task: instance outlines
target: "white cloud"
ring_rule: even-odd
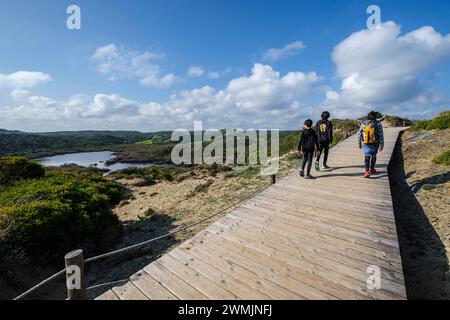
[[[224,76],[232,71],[232,69],[233,68],[229,67],[225,69],[220,71],[216,71],[212,70],[208,72],[208,78],[214,80]]]
[[[51,75],[40,72],[22,71],[18,71],[10,74],[0,74],[0,88],[4,87],[11,89],[27,89],[32,88],[40,84],[48,82],[51,80]]]
[[[351,35],[335,47],[332,56],[337,68],[337,76],[342,80],[339,92],[334,91],[328,92],[326,104],[345,115],[345,108],[357,109],[365,111],[371,108],[390,110],[403,104],[412,103],[418,106],[430,103],[437,103],[446,101],[438,98],[427,86],[423,72],[432,67],[450,58],[450,34],[444,36],[437,32],[431,26],[425,26],[401,36],[401,28],[393,22],[386,22],[376,29],[372,30],[362,30]]]
[[[208,73],[208,77],[211,79],[216,79],[220,78],[221,74],[219,72],[215,71],[211,71],[209,72]]]
[[[205,72],[205,70],[200,66],[190,66],[188,69],[187,76],[192,77],[201,77]]]
[[[306,108],[311,108],[304,103],[307,96],[315,92],[316,86],[323,80],[315,73],[292,72],[282,75],[268,65],[254,64],[250,75],[232,79],[224,89],[217,90],[209,86],[184,91],[171,95],[167,101],[161,103],[153,102],[139,102],[127,99],[116,94],[98,94],[92,97],[77,94],[66,101],[56,101],[49,98],[33,96],[21,105],[3,107],[2,112],[6,123],[21,123],[20,129],[32,130],[36,127],[46,128],[46,130],[93,129],[129,129],[146,131],[175,129],[179,127],[191,128],[194,120],[203,120],[208,127],[277,128],[296,127]],[[32,128],[23,128],[24,124]]]
[[[300,41],[296,41],[291,43],[290,43],[281,48],[271,48],[264,52],[263,56],[263,60],[266,61],[275,62],[285,58],[291,57],[297,55],[300,50],[305,48],[304,42]]]
[[[15,89],[11,92],[11,96],[14,100],[19,101],[26,99],[29,95],[29,91],[25,90]]]
[[[91,59],[99,64],[97,70],[111,81],[115,81],[121,78],[125,78],[138,79],[140,84],[144,86],[150,86],[158,88],[165,88],[171,86],[174,82],[178,80],[178,77],[171,73],[162,75],[161,67],[153,61],[166,57],[160,53],[146,52],[142,53],[134,51],[128,51],[123,49],[119,49],[115,44],[110,44],[105,46],[97,48]]]

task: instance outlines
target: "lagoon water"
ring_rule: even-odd
[[[138,167],[138,168],[154,166],[170,166],[150,163],[123,163],[121,162],[115,163],[109,166],[106,166],[105,162],[112,159],[115,157],[113,152],[109,151],[102,151],[100,152],[90,152],[74,153],[58,155],[43,158],[36,160],[41,164],[45,166],[54,166],[58,167],[67,164],[75,164],[80,166],[87,167],[93,166],[100,169],[107,169],[112,172],[131,167]]]

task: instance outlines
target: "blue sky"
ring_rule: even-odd
[[[135,129],[145,131],[170,130],[182,127],[191,128],[194,120],[203,120],[206,127],[222,128],[227,127],[295,129],[308,117],[316,118],[326,108],[336,117],[357,117],[372,109],[418,118],[430,117],[439,111],[449,109],[450,67],[450,1],[323,1],[216,0],[112,1],[100,0],[78,1],[46,0],[35,1],[3,0],[0,12],[0,113],[0,128],[41,131],[89,129]],[[366,30],[366,7],[376,3],[381,9],[381,30]],[[81,30],[67,30],[66,25],[66,7],[76,3],[81,9]]]

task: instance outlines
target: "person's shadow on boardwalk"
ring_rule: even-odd
[[[398,235],[403,265],[405,281],[408,299],[450,299],[450,284],[448,280],[448,260],[445,247],[414,194],[419,188],[430,180],[436,181],[437,178],[440,183],[449,181],[450,174],[444,174],[437,177],[432,177],[420,182],[420,185],[411,187],[406,180],[408,176],[405,172],[401,140],[400,136],[389,167],[389,173],[392,196]]]
[[[316,179],[324,178],[337,177],[362,177],[362,173],[365,167],[364,165],[353,165],[349,166],[345,166],[329,167],[331,168],[324,171],[320,171],[324,174],[315,176]],[[388,175],[387,170],[385,166],[382,167],[378,166],[377,168],[378,172],[370,177],[370,179],[378,179],[389,176]],[[348,169],[351,168],[355,168],[360,169],[361,172],[357,172],[349,173],[347,172],[339,173],[339,170],[344,169]]]

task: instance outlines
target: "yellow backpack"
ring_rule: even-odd
[[[364,126],[364,138],[363,140],[364,144],[375,144],[376,140],[376,124],[372,122]]]

